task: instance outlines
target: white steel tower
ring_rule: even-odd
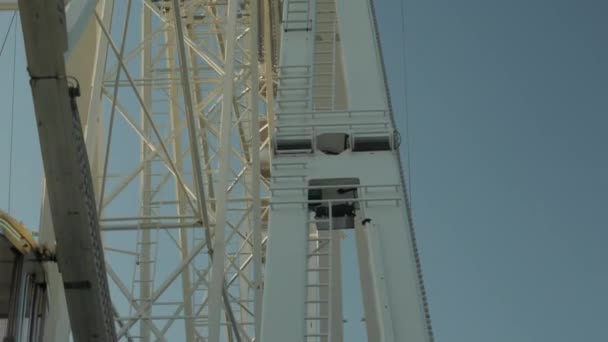
[[[80,93],[77,102],[90,166],[117,338],[122,341],[271,341],[344,342],[342,300],[362,300],[369,342],[431,342],[432,335],[399,154],[399,137],[393,121],[372,0],[71,0],[63,14],[63,0],[20,0],[30,70],[45,70],[45,60],[35,53],[65,54],[64,75],[55,75],[56,87],[46,93],[35,85],[40,76],[31,74],[35,104],[49,103],[47,94],[61,94],[71,78],[79,83]],[[46,264],[51,317],[44,326],[45,341],[65,341],[72,326],[89,315],[68,302],[75,297],[62,278],[66,271]],[[60,198],[61,186],[48,186],[45,190],[41,219],[41,243],[52,244],[64,228],[56,226],[48,198]],[[357,260],[362,299],[343,297],[342,264]],[[357,256],[342,261],[341,238],[345,230],[355,231]],[[48,130],[40,136],[43,154],[54,141]],[[46,118],[40,111],[52,111],[52,106],[36,105],[37,117]],[[44,160],[48,185],[57,180]],[[60,42],[38,47],[40,36]],[[47,18],[54,30],[47,30],[39,17]],[[82,246],[68,242],[60,246],[72,250]]]
[[[274,158],[272,162],[269,233],[262,324],[262,341],[343,341],[342,298],[340,243],[340,229],[355,229],[358,259],[368,337],[368,341],[431,341],[431,335],[414,238],[409,215],[398,151],[398,136],[395,132],[385,79],[372,2],[365,0],[329,0],[303,1],[291,0],[284,4],[274,140]]]

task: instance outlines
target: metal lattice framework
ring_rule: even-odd
[[[53,322],[44,326],[43,338],[60,341],[69,339],[71,323],[76,340],[115,340],[134,341],[261,341],[343,341],[342,229],[353,230],[367,337],[371,341],[433,341],[429,316],[403,172],[372,0],[71,0],[64,9],[64,1],[20,0],[27,56],[46,177],[41,216],[41,244],[57,243],[57,264],[44,265]],[[77,124],[70,130],[64,129],[66,120]],[[82,210],[89,214],[87,222],[80,220]],[[79,138],[69,140],[62,136],[72,134]],[[0,11],[15,5],[0,4]]]
[[[84,90],[78,106],[89,108],[85,132],[96,188],[110,286],[119,327],[118,338],[167,341],[175,340],[194,341],[216,340],[253,341],[259,331],[262,285],[262,258],[266,237],[269,148],[267,108],[272,108],[273,82],[271,16],[274,4],[269,1],[214,1],[210,0],[172,1],[133,0],[121,1],[106,0],[98,2],[94,15],[86,25],[77,48],[69,53],[68,71],[78,77]],[[260,42],[268,49],[259,52]]]

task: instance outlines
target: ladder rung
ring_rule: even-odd
[[[325,320],[329,318],[328,316],[316,316],[318,317],[308,316],[310,317],[305,317],[305,320]]]
[[[280,87],[279,86],[278,91],[295,91],[302,90],[309,91],[310,89],[310,87]]]
[[[281,154],[285,153],[286,154],[305,153],[311,153],[312,151],[312,149],[286,149],[280,150],[282,149],[277,149],[277,153]],[[297,176],[300,177],[305,177],[303,176]]]
[[[304,31],[311,31],[311,28],[307,27],[305,28],[285,28],[284,31],[287,32]]]
[[[280,80],[289,79],[303,79],[307,80],[311,78],[311,76],[309,75],[282,75],[278,76],[279,82]]]
[[[306,102],[310,100],[308,98],[302,99],[280,99],[280,98],[275,101],[277,102],[282,102],[286,103],[297,102]]]
[[[295,23],[308,23],[312,21],[313,20],[303,19],[292,20],[294,19],[290,20],[287,20],[283,22],[284,24]]]

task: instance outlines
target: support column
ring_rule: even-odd
[[[368,341],[380,341],[378,316],[377,316],[375,307],[374,292],[372,284],[372,278],[370,266],[367,231],[361,223],[362,216],[359,213],[355,222],[355,234],[357,255],[359,271],[361,291],[363,301],[364,317],[367,330]]]
[[[181,276],[183,305],[184,315],[189,318],[184,319],[185,333],[186,342],[191,342],[195,341],[195,334],[193,312],[190,268],[188,267],[182,271]],[[167,44],[166,56],[168,63],[171,77],[170,94],[171,99],[179,99],[179,87],[173,80],[179,79],[179,75],[176,70],[178,66],[175,62],[176,55],[175,46],[175,36],[169,32],[164,34]],[[177,206],[177,214],[180,218],[178,223],[183,224],[188,220],[182,218],[187,214],[186,210],[187,206],[186,194],[176,181],[175,187]],[[176,134],[172,142],[173,152],[172,150],[176,171],[181,174],[183,170],[182,145],[181,141],[182,137],[180,134]],[[189,228],[181,228],[179,231],[179,241],[180,257],[182,261],[188,257]],[[169,114],[170,116],[171,130],[175,131],[180,124],[180,110],[176,100],[170,102]]]
[[[140,230],[141,238],[137,243],[141,243],[141,255],[137,257],[144,261],[139,265],[140,271],[140,284],[139,288],[141,301],[140,305],[151,300],[152,289],[152,264],[149,262],[152,258],[151,247],[151,237],[152,231],[148,229]],[[151,160],[146,161],[152,152],[146,144],[142,141],[140,159],[143,163],[140,188],[141,198],[141,215],[144,217],[152,217],[151,203],[152,201]],[[152,75],[152,60],[151,43],[148,41],[152,32],[152,13],[146,5],[142,3],[141,28],[141,38],[144,43],[141,55],[141,79],[150,79]],[[152,102],[152,87],[144,85],[140,90],[144,104],[147,108],[151,108]],[[149,342],[151,334],[150,328],[145,319],[140,322],[140,334],[142,342]],[[141,114],[141,119],[142,130],[146,138],[151,138],[151,128],[144,111],[142,109]],[[144,312],[144,317],[149,317],[152,313],[152,308],[150,305]],[[141,224],[150,224],[150,219],[144,219]]]
[[[251,79],[249,104],[251,113],[250,128],[251,139],[250,184],[252,198],[251,211],[252,209],[251,220],[252,243],[253,269],[254,293],[254,318],[255,323],[254,332],[255,341],[260,341],[262,309],[263,281],[262,274],[262,253],[261,198],[260,183],[261,171],[260,148],[259,93],[259,70],[258,56],[259,54],[258,38],[259,30],[258,24],[259,6],[260,1],[254,0],[250,2],[251,25],[250,30],[250,53],[251,57],[250,64],[250,81]]]
[[[262,311],[262,330],[261,341],[275,342],[284,341],[296,341],[304,335],[305,323],[304,317],[306,310],[305,302],[306,294],[307,242],[308,236],[308,210],[301,205],[292,205],[288,207],[281,205],[272,205],[270,216],[269,238],[266,261],[266,277],[264,303]]]
[[[229,1],[227,6],[226,41],[225,70],[220,129],[219,158],[218,190],[216,194],[216,224],[213,245],[214,251],[213,255],[211,281],[209,291],[209,342],[219,342],[221,326],[222,296],[227,294],[227,290],[224,290],[224,282],[225,276],[224,272],[225,260],[225,240],[227,192],[228,176],[230,169],[230,155],[234,86],[234,57],[236,41],[236,18],[238,4],[234,1]]]

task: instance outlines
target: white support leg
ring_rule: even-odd
[[[342,236],[341,231],[337,230],[332,232],[332,250],[330,256],[332,258],[331,265],[331,270],[332,274],[330,286],[331,286],[331,299],[330,325],[330,342],[343,342],[343,320],[344,318],[343,313],[342,270],[342,255],[341,244]]]
[[[261,341],[275,342],[296,340],[305,333],[305,315],[306,311],[305,300],[307,287],[306,282],[308,226],[306,223],[308,219],[308,210],[300,205],[292,205],[292,207],[286,207],[282,205],[272,205],[270,216],[269,244],[267,249],[265,295],[263,299],[262,328]]]
[[[357,255],[361,290],[363,302],[364,316],[368,339],[368,341],[380,341],[379,324],[377,313],[376,313],[374,288],[372,284],[372,280],[371,267],[370,263],[367,230],[361,223],[362,216],[358,215],[355,224],[355,234]]]

